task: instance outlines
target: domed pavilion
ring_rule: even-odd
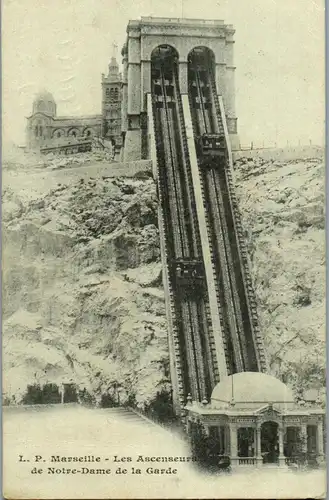
[[[226,377],[216,385],[213,390],[210,402],[195,403],[189,397],[185,409],[187,413],[187,430],[190,437],[195,431],[197,426],[201,424],[216,449],[219,456],[229,456],[232,466],[260,465],[271,463],[282,465],[293,462],[298,450],[308,456],[312,456],[322,460],[324,456],[324,445],[323,430],[325,411],[313,401],[295,401],[291,390],[281,381],[270,375],[258,372],[241,372]]]

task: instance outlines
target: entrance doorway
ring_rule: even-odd
[[[242,427],[238,429],[238,456],[247,458],[255,456],[255,433],[254,428],[248,427]]]
[[[285,438],[284,451],[284,455],[289,458],[296,456],[298,453],[298,446],[300,439],[300,435],[299,428],[294,426],[290,426],[286,428]]]
[[[279,451],[278,427],[277,423],[270,421],[263,423],[261,427],[261,453],[263,457],[263,463],[275,463],[278,461]]]

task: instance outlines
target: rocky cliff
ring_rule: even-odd
[[[288,161],[255,159],[249,160],[243,158],[236,161],[235,167],[237,191],[250,255],[252,276],[257,296],[258,310],[269,363],[272,373],[293,386],[314,387],[321,387],[325,385],[325,187],[324,179],[325,171],[323,160],[318,158],[303,160],[292,160]]]
[[[127,402],[141,407],[150,405],[160,393],[170,392],[170,383],[165,311],[161,275],[160,250],[157,222],[157,201],[154,181],[147,176],[129,178],[96,176],[91,171],[83,176],[77,167],[75,175],[67,176],[65,172],[54,177],[53,164],[11,159],[4,165],[3,188],[3,302],[4,394],[6,402],[23,402],[29,385],[72,383],[88,394],[93,401]],[[320,160],[281,162],[239,159],[236,163],[237,186],[250,254],[252,271],[258,302],[260,319],[272,372],[293,385],[304,379],[310,385],[322,386],[324,382],[324,288],[324,166]]]
[[[4,236],[3,254],[4,262],[3,284],[4,320],[4,388],[7,401],[21,401],[26,392],[27,384],[74,383],[98,400],[105,395],[116,400],[147,403],[160,391],[169,385],[167,342],[163,291],[161,287],[161,270],[159,241],[157,225],[157,203],[155,186],[152,180],[98,178],[85,181],[78,174],[67,184],[58,183],[50,189],[30,194],[31,180],[38,185],[40,172],[34,168],[28,172],[17,169],[4,176],[3,202]],[[45,184],[52,184],[52,173]]]

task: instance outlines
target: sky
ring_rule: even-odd
[[[119,45],[118,58],[126,36],[126,27],[129,19],[137,19],[141,16],[221,19],[235,27],[236,109],[241,145],[248,145],[251,141],[260,146],[295,144],[324,144],[325,95],[324,42],[324,0],[168,0],[2,0],[2,57],[3,141],[24,144],[26,119],[31,113],[34,95],[41,89],[49,90],[55,97],[58,115],[98,114],[101,110],[101,73],[106,73],[114,42]]]

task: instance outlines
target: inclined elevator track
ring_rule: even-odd
[[[179,89],[177,59],[165,51],[152,60],[152,106],[156,143],[157,173],[159,193],[159,215],[163,233],[162,250],[167,279],[167,300],[169,304],[171,320],[171,337],[180,405],[184,406],[188,393],[195,401],[209,400],[212,390],[219,380],[219,374],[206,279],[194,192],[182,101]],[[211,270],[215,279],[215,293],[223,339],[228,374],[244,371],[266,371],[266,364],[262,341],[259,331],[255,299],[248,270],[247,256],[235,193],[215,81],[208,58],[192,57],[189,61],[189,99],[203,202],[205,209],[208,240],[211,257]],[[220,152],[201,146],[205,136],[220,138],[222,146]]]
[[[174,319],[173,338],[181,397],[186,397],[189,392],[195,400],[202,400],[209,397],[213,388],[218,381],[218,370],[215,356],[207,296],[207,289],[202,259],[201,242],[196,218],[194,196],[189,168],[183,116],[178,85],[177,70],[174,64],[167,66],[159,59],[152,69],[152,98],[155,129],[156,129],[159,196],[166,242],[165,247],[171,315]]]
[[[216,88],[215,80],[211,67],[211,62],[204,57],[203,61],[194,56],[189,65],[189,95],[193,126],[196,142],[198,162],[203,186],[204,202],[207,208],[207,221],[209,238],[211,242],[214,268],[216,274],[218,287],[216,291],[221,308],[222,320],[225,326],[226,354],[229,373],[245,371],[266,371],[266,365],[262,342],[258,327],[258,321],[255,300],[248,269],[247,254],[243,241],[242,230],[228,157],[226,143],[221,154],[217,155],[208,150],[206,154],[199,141],[204,135],[222,137],[224,136],[222,121]]]

